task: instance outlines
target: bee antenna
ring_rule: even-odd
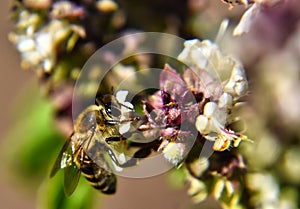
[[[111,86],[111,94],[114,95],[114,88],[115,87]]]
[[[104,104],[104,101],[99,97],[98,96],[95,100],[95,104],[98,105]]]

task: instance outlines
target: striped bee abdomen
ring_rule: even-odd
[[[114,194],[116,190],[116,176],[111,172],[99,166],[91,160],[88,156],[88,155],[84,154],[84,159],[79,160],[79,159],[76,160],[76,164],[77,166],[88,181],[93,187],[99,190],[103,193],[108,194]]]

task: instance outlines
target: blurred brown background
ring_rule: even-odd
[[[22,88],[24,88],[27,83],[33,81],[33,75],[29,72],[25,72],[20,68],[19,61],[19,57],[17,52],[8,40],[7,35],[11,29],[12,25],[10,21],[9,11],[10,9],[10,0],[5,0],[0,2],[0,40],[1,48],[0,52],[1,62],[0,91],[1,114],[0,127],[1,139],[0,143],[2,144],[7,131],[12,123],[11,117],[12,113],[12,108],[15,104],[16,99],[21,93]],[[25,192],[24,188],[20,187],[18,184],[8,177],[8,174],[5,169],[1,164],[0,181],[0,199],[1,207],[10,209],[21,208],[34,208],[34,204],[33,197]]]

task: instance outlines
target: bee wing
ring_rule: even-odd
[[[72,163],[72,165],[65,168],[64,171],[64,184],[65,194],[70,197],[75,190],[78,184],[80,177],[81,172],[80,171],[77,167],[75,163]]]
[[[61,169],[61,163],[63,159],[64,153],[66,152],[70,152],[71,146],[70,148],[71,136],[65,143],[62,148],[53,166],[50,174],[50,178],[51,178],[56,174],[59,169]]]

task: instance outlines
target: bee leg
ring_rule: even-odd
[[[120,163],[118,159],[112,150],[113,149],[108,148],[110,147],[105,147],[105,152],[106,150],[112,160],[117,166],[122,167],[123,167],[124,164],[125,164],[127,163],[121,164],[123,163]],[[127,167],[129,166],[124,166]]]
[[[141,158],[145,158],[149,156],[152,153],[152,149],[149,147],[145,147],[147,148],[142,148],[136,152],[134,154],[132,158],[123,164],[122,164],[119,166],[124,168],[127,167],[131,167],[137,165],[138,163]]]
[[[122,140],[123,140],[123,138],[119,136],[115,136],[117,137],[108,137],[105,139],[106,143],[110,144],[110,143],[114,142],[118,142]]]
[[[161,142],[158,140],[153,141],[148,143],[132,143],[133,146],[138,147],[142,147],[137,151],[135,152],[132,158],[120,166],[124,168],[124,167],[128,167],[132,166],[137,165],[139,161],[141,158],[145,158],[149,156],[152,152],[153,151],[157,150]]]
[[[80,162],[81,166],[82,166],[84,159],[84,154],[85,154],[83,149],[81,149],[80,154]]]
[[[128,167],[137,165],[140,158],[145,158],[149,156],[151,154],[152,150],[153,149],[146,147],[148,148],[143,148],[139,150],[136,152],[135,153],[132,158],[125,163],[120,166],[122,167]]]
[[[133,157],[134,158],[144,158],[148,157],[151,153],[152,152],[152,148],[148,147],[144,148],[142,148],[136,152],[135,153]]]
[[[130,167],[134,166],[138,164],[138,159],[136,158],[131,158],[131,159],[124,163],[119,166],[123,168]]]
[[[118,159],[114,153],[110,148],[106,147],[105,149],[108,153],[113,162],[118,166],[124,168],[133,166],[137,164],[138,158],[134,157],[129,160],[128,161],[124,163],[120,163]]]
[[[105,145],[105,149],[114,163],[118,166],[124,168],[134,166],[138,164],[138,162],[141,158],[145,158],[149,156],[152,152],[153,150],[157,150],[157,149],[159,145],[159,141],[155,141],[153,142],[141,144],[145,146],[145,147],[140,148],[139,150],[135,152],[132,158],[128,160],[124,163],[120,163],[118,159],[112,149],[106,146]],[[119,136],[117,137],[109,137],[104,140],[109,144],[113,142],[116,142],[127,139]],[[140,144],[139,144],[140,146],[142,145]]]

